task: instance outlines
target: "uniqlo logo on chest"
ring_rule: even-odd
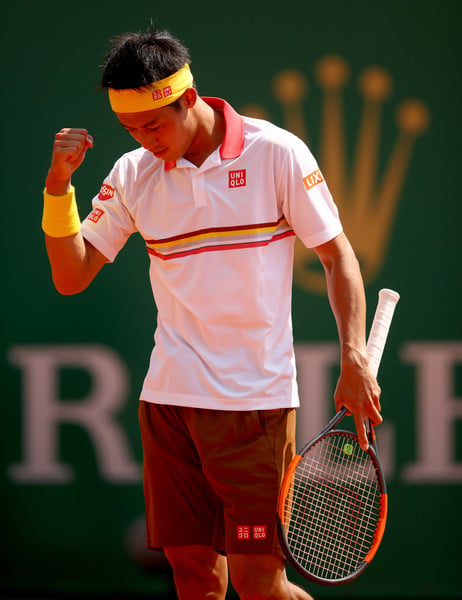
[[[241,170],[229,171],[229,178],[228,182],[229,184],[229,188],[234,188],[239,187],[246,186],[246,169]]]
[[[320,169],[317,169],[317,170],[311,173],[307,176],[303,178],[303,182],[307,191],[308,191],[315,186],[324,181],[324,179]]]
[[[246,525],[247,526],[237,526],[237,539],[240,540],[246,540],[250,539],[250,526]]]
[[[111,199],[114,195],[115,191],[113,187],[108,184],[104,183],[106,184],[103,184],[99,193],[98,198],[103,201]]]
[[[93,221],[91,222],[97,223],[101,217],[104,213],[104,211],[100,209],[96,208],[95,207],[88,217],[88,220]]]

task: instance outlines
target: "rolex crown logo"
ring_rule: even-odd
[[[375,279],[383,265],[400,197],[416,138],[428,128],[429,113],[425,105],[417,100],[407,100],[400,103],[396,111],[398,134],[387,160],[382,160],[380,138],[383,108],[392,91],[392,80],[388,72],[380,67],[369,67],[362,71],[359,78],[359,91],[362,98],[362,111],[358,128],[354,155],[350,162],[347,155],[343,93],[349,80],[349,68],[345,60],[338,56],[325,56],[318,61],[315,70],[315,78],[321,89],[320,139],[318,153],[319,163],[339,210],[345,231],[359,259],[364,280],[366,285]],[[287,70],[276,74],[273,83],[273,92],[283,109],[284,126],[306,142],[309,138],[303,107],[309,88],[307,78],[297,71]],[[325,292],[325,278],[319,267],[319,262],[314,252],[307,249],[297,239],[294,266],[294,279],[297,286],[319,293]],[[243,112],[249,116],[268,117],[259,106],[247,106]]]

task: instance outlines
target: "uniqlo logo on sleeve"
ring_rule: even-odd
[[[317,169],[317,170],[311,173],[307,176],[303,178],[303,182],[307,191],[308,191],[315,186],[324,181],[324,179],[320,169]]]
[[[100,200],[105,201],[111,199],[114,195],[115,191],[113,187],[106,183],[105,182],[102,186],[100,191],[98,197]]]
[[[250,539],[250,526],[245,525],[247,526],[237,526],[237,539],[240,540],[246,540]]]
[[[259,526],[253,526],[253,539],[266,539],[267,535],[266,529],[266,525],[261,525]]]
[[[93,221],[91,222],[97,223],[101,217],[104,213],[104,211],[100,209],[96,208],[95,207],[88,217],[88,220]]]
[[[246,169],[241,170],[229,171],[229,179],[228,183],[230,188],[246,186]]]

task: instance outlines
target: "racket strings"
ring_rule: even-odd
[[[325,436],[303,456],[294,472],[292,484],[285,502],[285,525],[287,542],[294,558],[307,571],[318,577],[331,580],[339,579],[352,573],[362,564],[373,542],[380,515],[380,492],[374,464],[368,454],[362,450],[355,439],[343,434],[336,433]]]

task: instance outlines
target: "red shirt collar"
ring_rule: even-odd
[[[225,100],[219,98],[209,97],[201,97],[205,102],[215,110],[222,110],[225,121],[225,133],[223,141],[219,149],[221,159],[229,159],[236,158],[241,155],[243,149],[244,137],[244,125],[242,116],[237,113]],[[176,165],[176,161],[165,161],[164,167],[167,171],[173,169]]]

